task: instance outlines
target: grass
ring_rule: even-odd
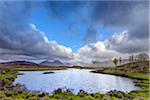
[[[126,98],[127,97],[131,99],[132,100],[132,99],[137,100],[149,100],[150,94],[149,96],[150,90],[149,85],[150,87],[149,74],[149,62],[140,62],[141,63],[137,62],[139,63],[134,62],[134,63],[125,64],[125,65],[113,68],[101,68],[94,71],[91,71],[97,73],[109,74],[114,75],[121,76],[129,78],[136,79],[136,81],[134,81],[135,85],[140,87],[140,90],[132,91],[131,92],[124,95],[123,98]],[[144,66],[140,66],[141,64],[142,63],[142,65],[146,65]]]
[[[59,67],[42,67],[44,68],[40,67],[42,68],[14,68],[14,70],[19,71],[38,71],[51,70],[64,70],[66,68],[61,67],[63,68]]]
[[[136,73],[126,72],[126,73],[122,71],[119,71],[115,69],[109,69],[102,71],[96,73],[99,73],[108,74],[115,75],[125,77],[132,78],[133,79],[146,80],[149,78],[149,75],[148,75],[141,73]]]
[[[122,67],[123,66],[116,68],[105,68],[97,69],[96,73],[101,73],[117,75],[130,78],[136,79],[135,84],[135,85],[140,87],[140,90],[132,91],[128,93],[121,92],[119,91],[115,92],[111,92],[104,94],[97,93],[91,94],[89,94],[85,92],[80,92],[76,95],[71,92],[68,90],[64,92],[60,89],[55,91],[53,95],[50,95],[46,93],[34,93],[22,91],[19,92],[15,91],[11,91],[10,92],[11,88],[16,87],[12,85],[12,83],[17,76],[18,74],[19,76],[18,72],[12,71],[9,70],[4,73],[0,75],[0,81],[4,81],[4,89],[1,89],[0,92],[0,100],[149,100],[149,86],[150,84],[149,79],[149,75],[146,70],[147,69],[144,69],[140,71],[136,71],[133,65],[133,67],[131,67],[129,63],[127,67],[127,65]],[[132,69],[134,68],[134,72],[131,71],[133,71]],[[36,70],[35,68],[34,70]],[[38,68],[37,70],[39,70]],[[138,70],[138,67],[137,68]]]
[[[58,65],[58,67],[52,66],[54,67],[46,66],[16,66],[18,67],[14,66],[9,66],[5,67],[7,66],[3,67],[1,65],[0,70],[7,70],[20,71],[38,71],[51,70],[63,70],[67,68],[64,66],[59,67]]]

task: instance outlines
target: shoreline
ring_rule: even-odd
[[[7,97],[15,99],[16,98],[18,98],[18,96],[24,100],[24,99],[39,98],[47,98],[47,100],[52,99],[68,99],[70,98],[74,100],[84,98],[82,99],[87,99],[87,100],[92,98],[93,100],[98,99],[115,99],[113,100],[120,99],[134,99],[143,98],[144,100],[149,98],[149,82],[148,75],[140,74],[142,73],[137,73],[139,75],[134,75],[135,73],[130,73],[118,72],[117,74],[117,69],[108,68],[101,70],[97,69],[93,69],[96,71],[91,71],[91,72],[114,75],[120,76],[128,78],[136,79],[136,81],[134,81],[136,87],[137,86],[141,89],[139,90],[132,91],[128,93],[126,93],[119,91],[113,90],[115,91],[110,91],[104,94],[98,93],[86,93],[85,91],[81,90],[77,95],[73,94],[70,90],[64,91],[61,90],[63,89],[59,89],[55,90],[53,95],[50,95],[46,93],[35,93],[22,91],[9,91],[7,90],[17,87],[15,86],[13,86],[12,83],[19,74],[18,71],[14,71],[10,70],[8,72],[4,73],[4,78],[0,77],[0,81],[2,79],[6,80],[10,80],[6,86],[6,90],[0,90],[1,96],[0,94],[0,98],[6,98],[7,100]],[[33,71],[38,71],[39,70],[35,70]],[[78,68],[76,69],[80,69],[82,68]],[[18,87],[18,90],[20,89]],[[17,96],[15,95],[16,93],[17,95]],[[67,69],[66,67],[65,70]],[[9,94],[10,96],[7,95]],[[30,70],[32,71],[34,70]],[[18,86],[19,87],[19,85]]]

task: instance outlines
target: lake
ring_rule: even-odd
[[[65,90],[66,88],[71,90],[74,94],[77,94],[81,89],[89,93],[105,93],[111,90],[116,90],[126,92],[130,92],[130,91],[139,89],[139,88],[135,86],[132,79],[122,77],[113,75],[102,74],[96,73],[91,73],[89,69],[81,69],[69,68],[71,69],[63,70],[55,70],[51,71],[55,73],[51,74],[42,74],[45,72],[49,72],[47,71],[19,71],[20,73],[24,73],[24,75],[19,75],[16,79],[13,84],[18,84],[16,83],[23,84],[24,84],[28,90],[33,91],[47,92],[50,94],[52,94],[55,89],[61,88]]]

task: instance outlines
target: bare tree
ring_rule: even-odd
[[[117,66],[118,61],[116,57],[115,59],[114,57],[113,62],[115,64],[116,68]]]
[[[131,56],[129,56],[129,62],[131,62]]]
[[[149,56],[145,53],[141,53],[137,55],[136,58],[137,59],[139,60],[137,61],[145,61],[149,59]]]
[[[131,62],[135,61],[134,60],[134,55],[132,55],[131,58]]]
[[[120,65],[122,62],[122,58],[120,56],[119,61]]]
[[[134,55],[130,55],[132,56],[129,56],[129,62],[133,62],[135,59],[134,60]]]

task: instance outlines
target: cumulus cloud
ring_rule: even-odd
[[[130,53],[139,52],[143,51],[148,50],[149,30],[149,26],[148,22],[149,16],[149,2],[147,1],[112,1],[114,2],[108,1],[110,2],[95,2],[96,7],[94,7],[94,9],[92,13],[92,18],[96,23],[100,23],[106,27],[109,28],[114,28],[122,30],[126,30],[126,36],[128,36],[128,39],[126,39],[120,43],[115,43],[118,41],[118,37],[115,36],[110,39],[109,42],[113,42],[110,44],[113,44],[111,48],[120,52],[125,53]],[[122,35],[123,37],[123,34]]]
[[[125,31],[119,33],[115,33],[112,37],[106,40],[105,39],[105,44],[109,50],[110,49],[111,49],[121,53],[133,53],[144,52],[148,52],[149,48],[148,41],[148,37],[147,39],[143,38],[145,39],[141,38],[143,39],[130,39],[129,35],[127,30],[123,30]]]
[[[35,57],[43,59],[71,59],[72,57],[72,49],[68,47],[62,46],[64,45],[60,45],[55,41],[49,41],[45,34],[39,30],[38,30],[34,24],[29,24],[28,19],[29,12],[23,12],[28,10],[24,2],[19,2],[19,4],[15,2],[16,3],[6,2],[0,2],[0,51],[1,59],[6,57],[11,58],[13,57],[8,57],[8,55],[13,56],[17,58],[16,56],[19,56],[20,58],[23,56]]]
[[[125,57],[126,55],[125,53],[124,55],[114,50],[110,49],[107,48],[105,44],[105,41],[97,41],[99,42],[89,44],[82,47],[78,50],[77,54],[75,54],[75,59],[73,60],[79,64],[90,64],[94,61],[101,61],[110,60],[114,57],[118,57],[120,56]]]
[[[138,52],[134,52],[134,53],[138,53],[139,51],[140,50],[144,52],[144,51],[148,50],[147,46],[146,44],[145,48],[143,48],[144,42],[146,42],[146,40],[140,41],[142,40],[136,40],[136,41],[138,44],[139,45],[135,44],[135,41],[130,40],[128,35],[128,31],[126,30],[123,31],[118,33],[114,33],[110,38],[106,39],[103,41],[98,41],[94,43],[91,43],[82,47],[79,49],[78,50],[74,57],[76,58],[73,60],[79,64],[86,64],[84,65],[90,64],[94,61],[103,61],[110,60],[108,61],[113,60],[111,59],[115,57],[120,58],[118,57],[128,58],[129,55],[133,54],[133,50]]]
[[[121,31],[125,30],[127,31],[125,35],[127,36],[125,40],[121,41],[121,43],[108,43],[114,45],[110,45],[112,50],[113,49],[117,51],[117,52],[124,53],[133,53],[137,52],[148,51],[148,49],[149,43],[148,45],[149,37],[149,20],[148,22],[149,16],[149,2],[150,1],[147,0],[143,1],[94,1],[92,2],[88,1],[80,2],[76,1],[72,2],[71,1],[67,2],[49,2],[46,4],[46,8],[47,6],[49,12],[57,18],[67,18],[74,13],[79,15],[81,17],[77,17],[77,20],[75,20],[74,25],[76,22],[76,25],[83,23],[81,22],[87,23],[86,32],[85,30],[85,35],[83,38],[83,44],[87,44],[93,43],[100,40],[97,39],[98,34],[97,30],[98,30],[97,26],[100,25],[104,26],[107,29],[111,31],[111,28]],[[117,42],[117,37],[113,37],[108,41],[111,42]],[[100,34],[104,34],[106,34],[101,32]]]
[[[17,59],[49,59],[72,60],[72,63],[90,63],[94,60],[108,60],[115,56],[125,56],[132,53],[142,52],[148,51],[149,29],[148,25],[149,9],[148,1],[132,1],[130,2],[126,1],[120,2],[122,1],[109,1],[80,2],[63,2],[65,1],[59,2],[50,1],[44,2],[8,2],[2,1],[4,2],[0,2],[0,60],[12,59],[16,58]],[[56,41],[52,41],[47,38],[45,33],[41,31],[33,24],[29,22],[30,12],[35,9],[37,5],[43,6],[47,9],[50,16],[58,19],[67,18],[73,13],[77,15],[80,15],[78,23],[73,22],[74,26],[75,25],[81,24],[80,21],[82,22],[80,18],[84,19],[84,23],[88,24],[86,28],[85,35],[82,40],[86,45],[78,49],[77,53],[73,53],[71,47],[66,47],[57,43]],[[118,33],[113,34],[110,38],[103,41],[97,40],[97,25],[101,25],[107,28],[114,28],[122,31]],[[100,34],[105,34],[104,32]]]

